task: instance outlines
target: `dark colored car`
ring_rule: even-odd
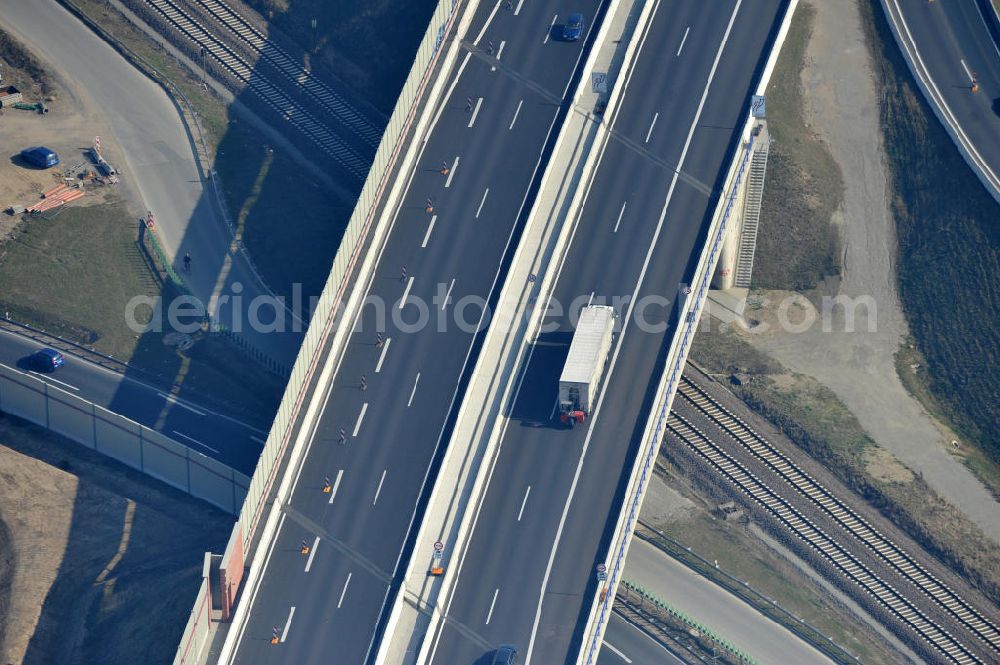
[[[516,648],[511,645],[501,645],[496,651],[491,665],[517,665],[518,661],[518,654]]]
[[[32,364],[37,371],[51,372],[63,366],[65,362],[63,355],[59,352],[50,348],[43,348],[32,355]]]
[[[568,18],[563,27],[562,36],[564,40],[571,41],[577,41],[581,36],[584,29],[584,22],[583,15],[579,13],[572,13]]]
[[[60,160],[56,152],[44,146],[35,146],[21,151],[20,156],[28,163],[39,168],[48,168],[59,164]]]

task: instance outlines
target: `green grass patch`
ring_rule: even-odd
[[[914,342],[926,362],[927,372],[919,376],[926,387],[927,402],[937,402],[931,408],[968,441],[981,448],[987,458],[1000,464],[1000,376],[995,369],[1000,365],[1000,336],[994,333],[1000,317],[1000,292],[994,287],[1000,270],[1000,208],[974,175],[916,87],[876,1],[859,3],[875,67],[890,189],[894,194],[890,203],[899,242],[897,269],[900,297]]]
[[[1000,597],[1000,552],[989,538],[957,508],[940,497],[923,479],[875,444],[856,418],[833,392],[811,377],[772,370],[767,374],[729,386],[733,393],[755,411],[775,425],[793,442],[823,464],[849,488],[861,496],[891,521],[907,532],[931,553],[996,602]],[[703,332],[692,348],[692,359],[706,371],[725,383],[731,373],[726,357],[740,354],[739,348],[753,349],[733,332]],[[717,345],[728,350],[723,352],[704,351]]]
[[[826,146],[805,124],[801,73],[805,62],[806,48],[813,30],[815,8],[804,2],[798,5],[767,90],[768,104],[768,129],[774,141],[769,154],[752,284],[759,288],[807,291],[816,287],[825,279],[840,274],[840,239],[830,218],[843,199],[844,184],[840,169]]]
[[[898,662],[885,645],[869,634],[869,630],[860,628],[851,614],[808,579],[804,573],[788,561],[774,556],[772,551],[746,534],[742,525],[718,520],[703,510],[691,518],[666,524],[658,528],[671,539],[659,537],[654,531],[640,527],[641,533],[666,551],[673,557],[743,600],[773,620],[785,625],[808,641],[813,641],[814,633],[774,608],[758,594],[774,599],[783,609],[804,620],[866,662]],[[839,649],[834,650],[838,662],[854,662]],[[749,590],[731,577],[749,583]],[[718,568],[701,560],[718,562]]]
[[[164,345],[161,333],[136,333],[126,324],[126,304],[136,296],[154,298],[162,294],[158,283],[153,279],[136,243],[136,225],[121,202],[67,209],[51,221],[33,217],[22,223],[0,251],[0,306],[11,318],[114,357],[152,374],[158,385],[177,386],[194,400],[224,405],[231,412],[257,412],[275,409],[285,383],[247,359],[235,346],[223,338],[199,334],[193,347],[185,352]],[[165,299],[173,294],[169,290],[163,294]]]

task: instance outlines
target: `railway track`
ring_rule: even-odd
[[[668,429],[694,452],[766,511],[771,514],[798,538],[815,551],[848,579],[867,593],[872,599],[916,634],[933,650],[952,663],[963,665],[984,662],[964,644],[920,610],[914,603],[881,578],[844,547],[806,517],[785,499],[712,441],[696,427],[681,416],[672,412],[668,420]]]
[[[311,97],[341,122],[345,127],[359,136],[373,148],[377,147],[381,137],[382,129],[358,111],[331,88],[315,77],[278,45],[272,41],[223,0],[193,0],[211,15],[230,30],[235,36],[249,46],[251,50],[267,61],[287,79],[299,86]]]
[[[931,574],[903,549],[881,533],[824,486],[813,478],[705,391],[687,378],[683,378],[678,388],[679,396],[734,439],[756,458],[789,484],[803,497],[832,519],[858,542],[908,581],[927,598],[958,622],[1000,658],[1000,632],[995,625],[946,585]]]
[[[201,48],[265,103],[326,153],[348,173],[359,180],[365,179],[370,163],[321,123],[285,92],[255,72],[253,67],[227,45],[171,0],[145,0],[148,4],[179,32]]]

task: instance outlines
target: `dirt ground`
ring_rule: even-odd
[[[232,524],[231,517],[74,443],[22,422],[0,415],[0,663],[125,665],[170,662],[198,590],[204,550],[221,551]]]
[[[894,356],[908,332],[896,290],[894,228],[889,214],[876,92],[858,8],[855,2],[816,2],[815,28],[807,50],[802,79],[805,95],[805,118],[808,126],[825,140],[844,175],[845,193],[842,206],[833,215],[844,245],[842,282],[838,293],[857,298],[870,297],[875,308],[860,307],[851,332],[841,309],[834,310],[829,331],[824,331],[820,320],[805,331],[790,332],[777,325],[778,306],[788,292],[764,292],[768,304],[752,316],[770,324],[768,332],[743,337],[793,371],[811,376],[830,388],[852,411],[873,440],[925,479],[936,491],[960,509],[996,542],[1000,542],[1000,506],[966,467],[948,451],[953,434],[929,416],[903,386],[896,372]],[[801,322],[806,310],[794,306],[787,310],[789,321]]]
[[[7,237],[15,227],[19,217],[5,212],[14,203],[26,206],[39,200],[41,192],[63,182],[63,176],[75,176],[88,162],[85,152],[92,144],[95,136],[109,137],[111,133],[107,124],[102,121],[99,111],[83,101],[84,96],[74,94],[72,86],[62,82],[53,72],[45,71],[49,113],[43,115],[36,112],[7,108],[0,111],[0,144],[6,148],[0,155],[0,220],[0,241]],[[37,145],[43,145],[52,149],[60,156],[61,165],[43,170],[30,167],[20,162],[18,155],[22,149]],[[88,195],[69,204],[73,206],[88,205],[105,202],[117,193],[113,189],[97,186],[88,190]],[[113,163],[122,161],[116,147],[105,142],[101,147],[107,159]],[[34,92],[23,90],[26,102],[32,103],[38,101]],[[4,70],[4,83],[13,82],[17,75]],[[76,165],[82,165],[73,173],[68,172]]]

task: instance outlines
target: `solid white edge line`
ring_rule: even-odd
[[[431,235],[433,229],[436,222],[437,216],[436,214],[432,215],[432,216],[426,232],[421,245],[421,248],[426,248],[429,239]]]
[[[625,653],[606,640],[603,640],[604,646],[608,648],[611,652],[619,657],[624,660],[626,664],[630,664],[634,661],[627,657]]]
[[[341,608],[348,586],[351,580],[352,575],[353,574],[349,572],[346,579],[339,598],[337,606],[338,609]]]
[[[499,591],[499,588],[497,588],[494,593],[492,600],[485,623],[487,625],[489,625],[495,606]]]
[[[160,392],[156,393],[166,401],[186,409],[200,416],[206,416],[206,413],[191,406],[183,400],[179,399],[172,395]]]
[[[476,213],[475,218],[478,219],[481,213],[483,207],[487,198],[489,192],[489,188],[486,188]]]
[[[352,433],[352,437],[357,437],[359,431],[368,408],[369,404],[368,402],[363,403],[363,404],[359,414],[357,418],[355,426]]]
[[[522,518],[525,507],[531,490],[531,486],[529,485],[526,490],[525,494],[523,498],[517,518],[517,521],[520,522]]]
[[[408,281],[403,294],[399,302],[398,307],[400,310],[404,308],[406,300],[411,289],[415,277],[411,275],[408,279]]]
[[[282,632],[280,640],[281,643],[285,643],[296,608],[295,606],[291,606],[290,611]]]
[[[219,455],[220,451],[189,436],[177,430],[173,430],[173,434],[175,434],[193,443],[203,447]]]
[[[309,554],[304,570],[306,573],[310,572],[311,567],[319,544],[320,540],[319,536],[316,536]]]
[[[415,379],[407,405],[407,407],[411,406],[419,381],[420,377],[420,373],[418,372]]]
[[[328,505],[333,503],[336,496],[337,496],[339,485],[341,481],[344,471],[343,469],[339,469],[334,482],[328,502]]]
[[[372,507],[376,505],[386,476],[387,471],[388,470],[384,469],[377,487],[375,495],[372,503]]]
[[[619,337],[590,422],[567,500],[564,506],[552,547],[541,587],[534,620],[525,659],[525,665],[529,665],[540,622],[545,593],[570,507],[576,491],[586,455],[605,395],[607,386],[612,375],[624,340],[635,304],[637,294],[640,289],[657,243],[669,205],[702,111],[717,68],[743,0],[737,0],[721,43],[717,52],[692,123],[689,130],[677,167],[674,171],[664,204],[637,283],[629,303],[629,310],[624,318],[623,327]]]
[[[74,391],[80,392],[78,388],[69,384],[50,377],[48,375],[38,372],[34,370],[29,370],[29,373],[33,375],[38,377],[46,382],[58,384]]]
[[[382,351],[380,355],[375,369],[375,373],[379,373],[381,370],[388,349],[391,342],[391,338],[386,338],[383,343]]]

